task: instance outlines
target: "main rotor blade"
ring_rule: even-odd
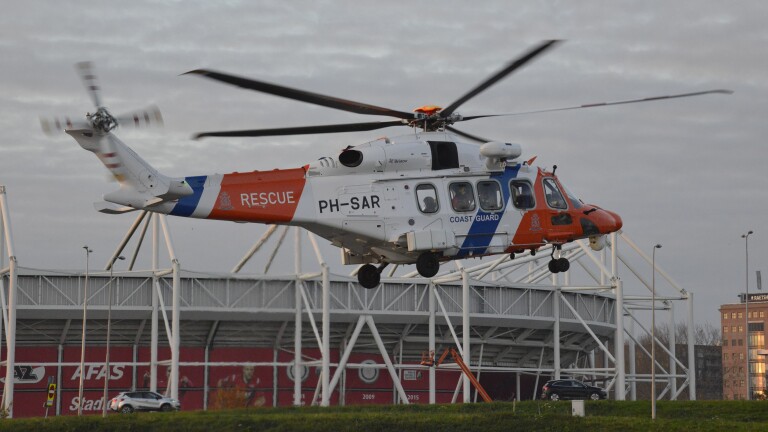
[[[94,71],[94,67],[92,62],[87,61],[76,63],[76,69],[96,108],[102,108],[102,103],[100,97],[100,88],[97,77]]]
[[[415,119],[415,114],[386,108],[306,91],[237,76],[205,69],[198,69],[183,74],[196,74],[243,88],[322,106],[360,114],[390,116],[402,119]]]
[[[503,69],[480,84],[463,96],[455,101],[440,112],[441,116],[446,117],[453,113],[459,106],[488,88],[517,69],[521,67],[534,58],[560,41],[556,40],[550,40],[544,42],[512,62]]]
[[[247,137],[276,136],[332,133],[345,132],[368,131],[397,126],[406,126],[402,121],[390,121],[386,122],[373,122],[342,124],[279,128],[247,130],[225,131],[203,132],[195,134],[192,138],[196,140],[205,137]]]
[[[608,102],[593,103],[561,108],[546,109],[530,111],[511,113],[487,115],[467,116],[462,118],[462,121],[491,117],[512,116],[571,110],[589,108],[647,102],[671,99],[698,96],[710,94],[724,94],[728,95],[733,94],[733,90],[721,89],[711,90],[696,92],[671,95],[650,97],[648,98]]]
[[[446,126],[446,129],[456,134],[477,142],[484,143],[490,142],[494,140],[481,137],[467,133],[450,126]]]

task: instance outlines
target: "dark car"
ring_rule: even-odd
[[[556,401],[562,399],[587,399],[594,400],[605,399],[607,395],[606,391],[599,387],[591,386],[580,381],[571,379],[563,379],[559,380],[551,380],[546,382],[542,388],[541,399],[548,399]]]

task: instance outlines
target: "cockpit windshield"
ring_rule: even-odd
[[[573,207],[577,209],[582,207],[585,203],[580,199],[561,183],[560,184],[560,185],[565,193],[567,195],[573,206]]]

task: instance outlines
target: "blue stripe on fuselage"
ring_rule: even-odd
[[[456,256],[460,258],[471,255],[480,255],[485,253],[491,241],[506,210],[506,207],[499,212],[488,212],[480,209],[475,216],[466,238]],[[509,205],[510,191],[509,181],[517,176],[520,168],[520,163],[512,167],[507,167],[503,173],[497,173],[491,174],[491,179],[497,179],[500,183],[501,189],[505,206]]]
[[[191,177],[186,177],[185,180],[193,190],[193,194],[179,199],[179,200],[170,213],[171,215],[188,217],[195,211],[202,195],[207,176],[193,176]]]

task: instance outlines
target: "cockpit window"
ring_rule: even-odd
[[[439,207],[436,190],[434,186],[430,184],[421,184],[416,187],[416,196],[420,211],[429,214],[436,213],[439,209]]]
[[[557,186],[553,178],[545,178],[543,182],[545,196],[547,203],[551,208],[558,209],[567,209],[567,205],[565,200],[563,196],[557,187]]]
[[[478,197],[481,209],[485,211],[497,211],[502,209],[503,205],[503,200],[499,184],[495,181],[482,181],[477,183],[477,189]]]
[[[568,188],[561,184],[561,186],[567,196],[570,200],[571,203],[574,208],[578,209],[582,207],[584,203],[571,192]]]
[[[467,182],[457,182],[449,184],[449,192],[453,209],[458,212],[475,211],[475,201],[471,183]]]
[[[535,202],[531,186],[529,182],[521,180],[513,180],[510,184],[512,202],[515,207],[522,210],[533,208],[535,207]]]

